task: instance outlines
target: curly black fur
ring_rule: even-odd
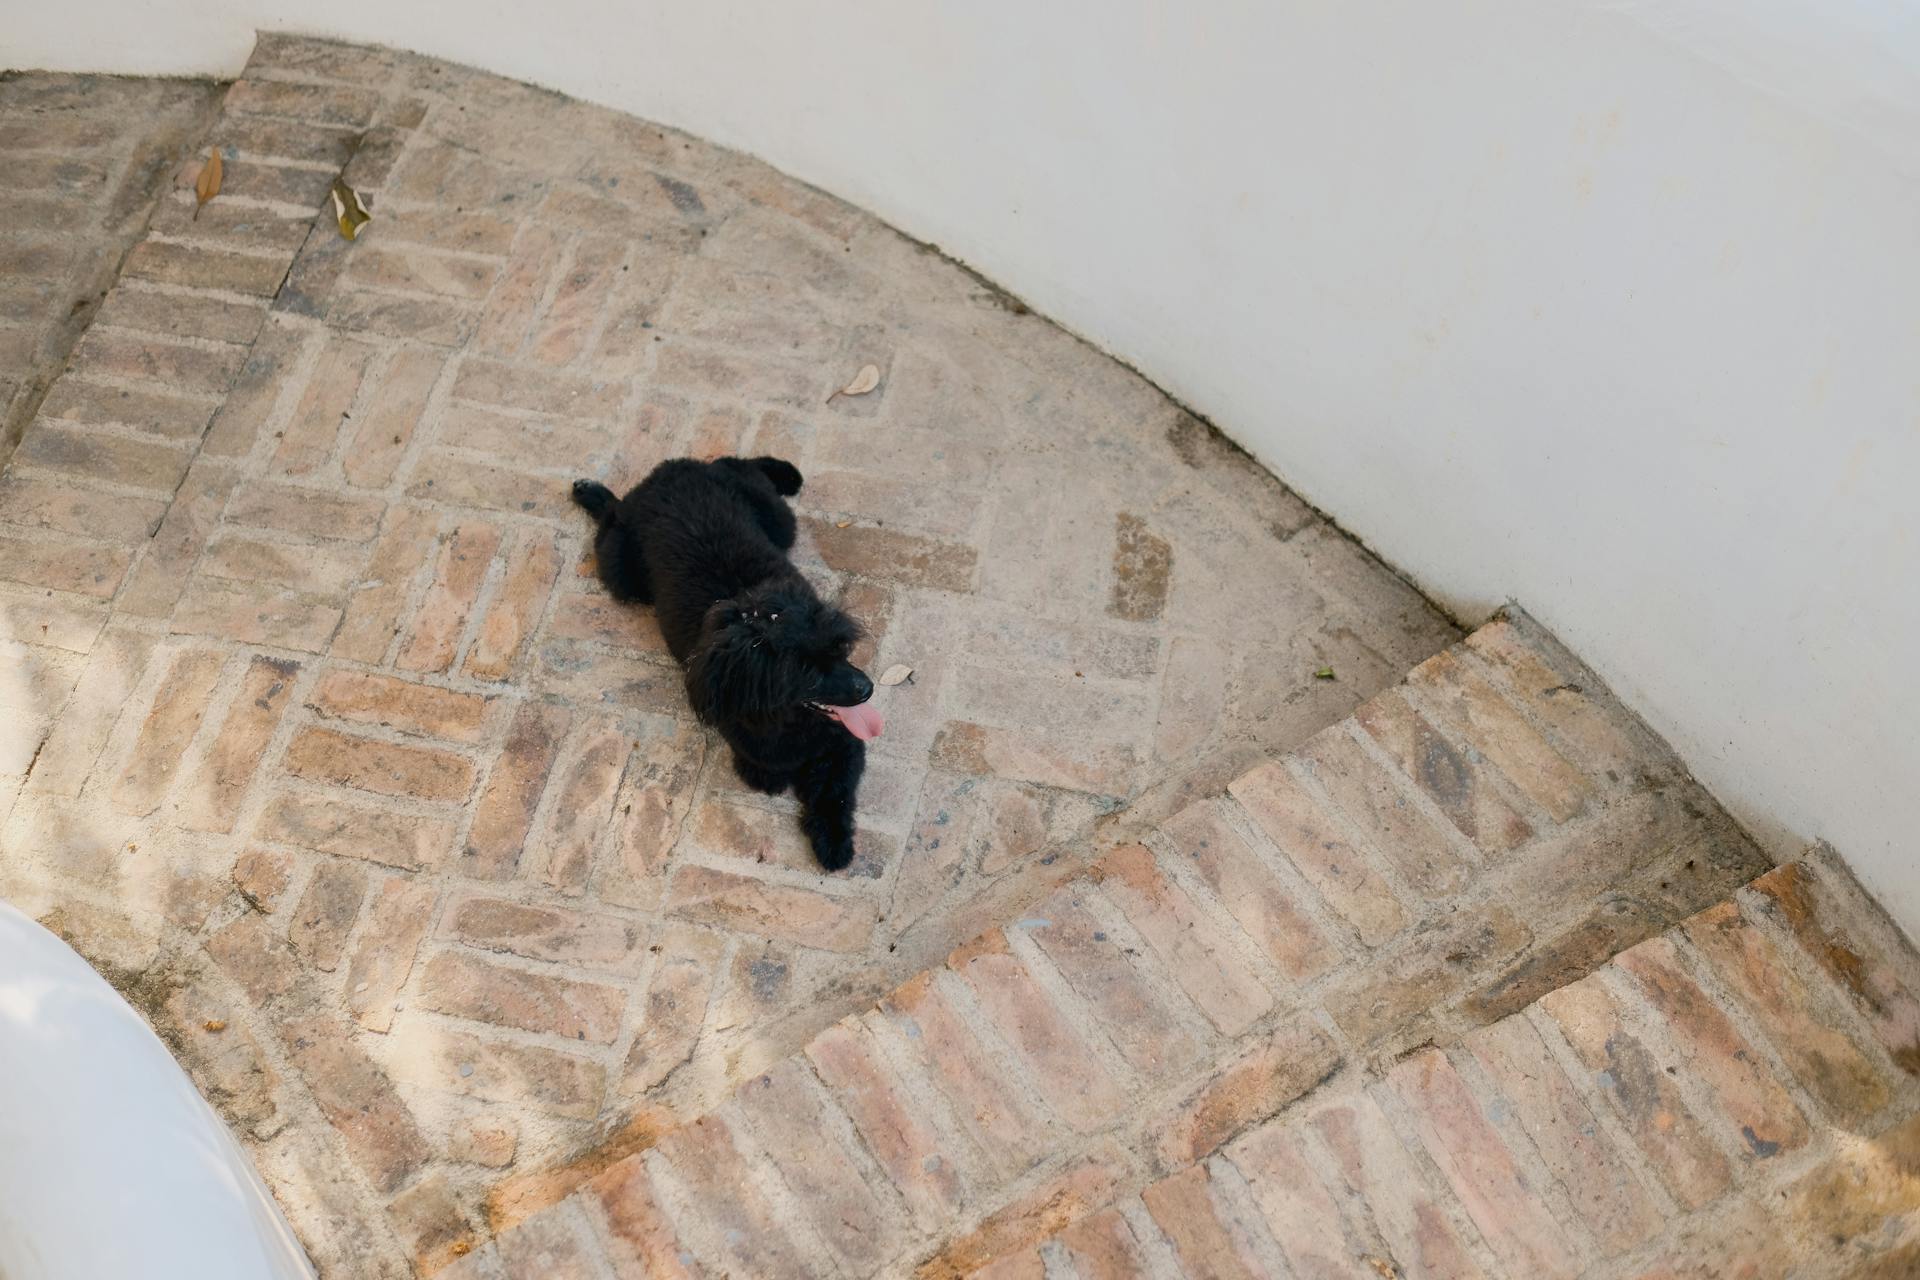
[[[594,480],[576,481],[572,496],[599,523],[596,548],[598,575],[616,599],[654,605],[668,648],[685,669],[687,695],[696,715],[716,728],[732,747],[735,771],[748,785],[775,795],[793,787],[803,807],[803,828],[822,867],[838,871],[852,861],[856,793],[864,765],[864,743],[817,707],[858,705],[872,696],[873,684],[848,658],[861,632],[850,616],[822,601],[785,555],[795,542],[796,520],[785,499],[801,490],[802,474],[786,460],[726,458],[705,462],[678,460],[663,463],[622,499]]]

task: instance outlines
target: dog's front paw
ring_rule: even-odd
[[[837,838],[815,838],[812,843],[813,851],[823,869],[830,872],[843,870],[851,864],[856,852],[853,839],[849,836]]]

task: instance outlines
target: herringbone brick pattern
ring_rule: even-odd
[[[370,1277],[430,1271],[778,1063],[821,1031],[1076,874],[1101,847],[1330,725],[1455,635],[1418,596],[1146,383],[882,226],[753,162],[632,120],[441,63],[324,43],[269,37],[225,98],[211,138],[227,159],[224,190],[198,214],[184,185],[163,202],[0,481],[0,618],[8,648],[0,892],[58,927],[139,1002],[241,1134],[328,1275]],[[744,793],[692,720],[646,613],[612,608],[582,563],[586,530],[565,491],[583,473],[624,485],[666,456],[738,451],[784,454],[806,472],[804,564],[871,629],[870,667],[908,664],[863,789],[863,854],[844,877],[812,869],[785,803]],[[351,244],[317,211],[337,175],[363,194],[376,220]],[[1334,949],[1404,940],[1389,906],[1362,886],[1366,924]],[[869,362],[884,373],[871,395],[828,398]],[[1428,872],[1387,880],[1408,921]]]
[[[218,105],[217,87],[197,82],[0,72],[0,166],[7,176],[0,188],[0,464],[4,462],[83,328],[93,318],[119,267],[184,158],[202,139]],[[126,303],[136,308],[155,300],[134,296]]]
[[[566,1271],[554,1259],[570,1249],[620,1274],[961,1276],[992,1265],[1032,1276],[1040,1241],[1065,1227],[1107,1235],[1120,1229],[1105,1205],[1144,1202],[1194,1275],[1289,1275],[1259,1230],[1238,1220],[1209,1229],[1205,1178],[1234,1139],[1297,1103],[1385,1076],[1390,1084],[1545,996],[1550,1003],[1617,954],[1729,896],[1767,862],[1666,752],[1545,635],[1522,618],[1492,622],[1288,755],[1250,769],[1221,796],[1196,802],[854,1016],[746,1084],[719,1108],[601,1173],[589,1187],[505,1234],[461,1265],[460,1279],[523,1280]],[[1396,1238],[1373,1274],[1427,1274]],[[1398,1214],[1411,1183],[1387,1171],[1374,1202]],[[1320,1274],[1350,1274],[1367,1263],[1356,1255]],[[1577,1250],[1539,1273],[1570,1275]],[[1157,1273],[1133,1262],[1105,1274]],[[1231,1175],[1260,1184],[1268,1169]]]

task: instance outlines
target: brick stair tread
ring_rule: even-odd
[[[1110,1207],[1150,1191],[1172,1218],[1184,1221],[1223,1145],[1294,1104],[1401,1061],[1428,1062],[1422,1043],[1456,1044],[1728,896],[1767,863],[1649,733],[1539,627],[1517,612],[1485,626],[1287,757],[1251,769],[1219,795],[1192,804],[858,1015],[841,1021],[701,1120],[616,1163],[579,1192],[507,1229],[450,1275],[541,1275],[521,1241],[552,1238],[634,1275],[678,1265],[705,1274],[963,1275],[981,1267],[1033,1268],[1007,1256],[1062,1228],[1098,1252],[1121,1232]]]

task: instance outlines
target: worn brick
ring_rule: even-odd
[[[1055,1245],[1073,1267],[1075,1274],[1088,1280],[1119,1280],[1148,1273],[1148,1265],[1127,1218],[1116,1209],[1109,1208],[1090,1215],[1064,1229],[1055,1239]]]
[[[115,808],[139,817],[157,809],[179,770],[185,750],[200,728],[225,660],[223,653],[189,648],[174,656],[111,795]]]
[[[740,1112],[810,1224],[851,1274],[876,1273],[889,1259],[889,1245],[900,1225],[898,1213],[885,1200],[886,1190],[869,1188],[859,1167],[834,1137],[835,1126],[827,1117],[828,1102],[795,1059],[784,1059],[765,1073],[742,1084],[738,1095]]]
[[[84,654],[90,652],[107,621],[106,607],[98,602],[66,597],[55,598],[51,593],[36,593],[26,596],[0,595],[0,628],[8,635],[32,638],[37,644]]]
[[[342,857],[359,858],[407,870],[438,866],[445,860],[454,832],[449,820],[406,814],[334,796],[291,792],[276,796],[267,806],[254,830],[257,838]]]
[[[403,669],[418,672],[444,672],[453,662],[466,620],[476,600],[501,536],[493,526],[475,523],[457,525],[444,541],[435,565],[433,583],[415,614],[396,663]]]
[[[40,408],[43,417],[87,425],[115,425],[128,427],[177,440],[197,440],[207,428],[214,409],[206,400],[149,388],[129,388],[89,382],[69,374],[54,382]]]
[[[1007,947],[1003,933],[996,931],[968,944],[949,958],[948,966],[966,982],[987,1021],[1025,1065],[1030,1083],[1051,1111],[1075,1129],[1086,1134],[1105,1126],[1122,1107],[1127,1091],[1100,1062],[1054,1000]]]
[[[531,701],[521,706],[515,715],[500,755],[492,767],[474,814],[460,864],[464,874],[490,879],[505,879],[514,874],[530,829],[539,798],[570,720],[566,710]]]
[[[183,338],[193,338],[246,345],[254,340],[266,318],[266,308],[258,302],[242,302],[220,297],[122,287],[112,291],[95,316],[95,324]]]
[[[377,289],[426,293],[476,301],[486,297],[497,269],[493,263],[480,259],[439,255],[428,251],[413,249],[385,250],[365,245],[351,255],[345,278],[353,283]]]
[[[290,698],[299,669],[297,663],[263,656],[252,659],[222,723],[186,795],[179,818],[182,824],[196,830],[223,833],[232,831],[247,789]]]
[[[309,332],[269,320],[254,342],[235,381],[207,427],[202,451],[207,457],[238,459],[248,456],[285,395],[290,395],[296,384],[291,373],[306,352]]]
[[[449,910],[447,932],[469,946],[518,955],[540,961],[619,970],[629,968],[640,948],[643,927],[633,921],[615,916],[534,905],[494,897],[474,896],[458,900]]]
[[[943,1225],[966,1204],[967,1195],[957,1163],[941,1147],[939,1135],[927,1117],[905,1093],[899,1081],[879,1055],[870,1031],[858,1021],[846,1020],[816,1036],[804,1053],[851,1120],[907,1205],[917,1225],[930,1231]]]
[[[1053,735],[1029,730],[999,728],[958,721],[943,726],[933,744],[932,763],[964,774],[987,774],[1054,787],[1113,795],[1126,793],[1141,764],[1135,750],[1126,745],[1087,739],[1068,734]]]
[[[443,370],[445,359],[442,354],[409,347],[398,352],[386,368],[373,397],[354,425],[351,441],[342,458],[343,472],[349,484],[363,488],[382,488],[390,483],[425,413],[429,397]]]
[[[570,502],[570,480],[562,476],[536,473],[515,467],[485,463],[469,456],[436,449],[424,453],[411,469],[407,496],[492,512],[541,515],[549,519],[571,519],[577,512]],[[545,456],[530,448],[519,456],[519,461]]]
[[[214,289],[260,297],[273,297],[286,277],[292,254],[272,252],[261,254],[244,253],[196,245],[147,240],[134,249],[123,268],[129,278],[150,280],[160,283]]]
[[[395,1057],[405,1080],[486,1102],[505,1104],[574,1119],[590,1119],[597,1115],[605,1089],[605,1070],[599,1062],[576,1054],[475,1035],[441,1026],[406,1021],[392,1033],[403,1051]]]
[[[617,1273],[643,1275],[664,1280],[691,1280],[696,1274],[691,1257],[681,1245],[675,1225],[662,1206],[643,1158],[634,1155],[617,1163],[590,1183],[591,1198],[611,1242],[610,1257]]]
[[[147,617],[164,617],[179,603],[188,577],[219,520],[238,478],[224,467],[198,463],[189,469],[145,554],[116,604],[122,612]]]
[[[311,124],[346,126],[361,126],[370,122],[379,103],[379,95],[373,90],[343,86],[296,84],[254,79],[241,79],[228,89],[225,105],[227,112],[294,119]]]
[[[434,1172],[393,1199],[388,1206],[387,1215],[404,1245],[417,1273],[423,1275],[432,1274],[467,1254],[472,1245],[473,1227],[452,1192],[444,1176]]]
[[[887,529],[852,525],[843,529],[830,522],[808,520],[804,523],[822,560],[837,571],[907,586],[962,592],[971,590],[978,553],[969,545],[940,542],[920,536]]]
[[[598,1280],[602,1273],[597,1257],[598,1249],[569,1204],[564,1204],[537,1215],[499,1238],[500,1259],[507,1280]]]
[[[1202,1041],[1184,1025],[1191,1012],[1183,1013],[1172,997],[1162,994],[1138,972],[1123,942],[1108,935],[1088,908],[1094,892],[1077,881],[1036,906],[1015,927],[1036,945],[1080,997],[1088,1002],[1101,1027],[1131,1068],[1150,1082],[1163,1082],[1195,1065],[1202,1051]]]
[[[366,892],[366,874],[361,868],[348,863],[328,861],[319,866],[294,910],[289,925],[289,940],[310,964],[320,970],[332,972],[338,965]]]
[[[381,1193],[392,1193],[426,1158],[429,1152],[412,1116],[377,1066],[356,1046],[343,1024],[327,1016],[294,1019],[277,1028],[291,1063],[301,1072],[323,1114],[343,1138],[350,1157]]]
[[[560,567],[560,556],[550,530],[517,530],[505,552],[507,571],[484,616],[463,669],[476,679],[497,680],[505,678],[536,626]]]
[[[1267,763],[1234,780],[1228,790],[1254,822],[1367,943],[1377,945],[1405,928],[1409,918],[1382,875],[1352,846],[1280,763]]]
[[[1532,933],[1513,912],[1497,901],[1437,919],[1410,933],[1393,955],[1376,959],[1367,969],[1358,973],[1324,1002],[1341,1030],[1356,1043],[1369,1043],[1413,1021],[1457,994],[1468,980],[1491,967],[1504,964],[1531,941]]]
[[[289,774],[312,781],[369,791],[379,794],[427,800],[450,801],[463,799],[472,788],[473,766],[465,758],[433,748],[407,746],[345,734],[311,726],[301,731],[288,746],[284,767]]]
[[[1625,1125],[1630,1136],[1652,1164],[1669,1193],[1684,1207],[1693,1210],[1717,1198],[1729,1186],[1732,1175],[1726,1160],[1707,1135],[1699,1119],[1681,1098],[1677,1082],[1664,1071],[1657,1051],[1627,1029],[1615,998],[1594,977],[1545,997],[1540,1004],[1566,1038],[1583,1065],[1592,1073],[1590,1080]]]
[[[226,523],[274,530],[299,536],[362,542],[370,541],[379,531],[385,504],[378,500],[345,496],[320,489],[249,480],[236,487],[223,515]]]
[[[338,599],[359,575],[366,556],[362,548],[343,545],[306,546],[235,534],[224,536],[207,548],[196,570],[210,576],[275,585],[290,591]]]
[[[385,1033],[393,1024],[396,997],[405,985],[421,942],[431,922],[436,893],[435,886],[402,876],[387,876],[373,887],[363,928],[349,965],[345,983],[347,1010],[367,1029]]]
[[[1409,675],[1409,683],[1423,692],[1462,736],[1520,791],[1557,821],[1565,822],[1581,812],[1594,792],[1593,785],[1550,744],[1465,658],[1450,650],[1434,656]]]
[[[1354,1266],[1366,1257],[1366,1249],[1350,1241],[1343,1230],[1341,1209],[1301,1150],[1299,1137],[1276,1120],[1246,1135],[1227,1150],[1227,1157],[1246,1179],[1252,1197],[1293,1271],[1306,1276],[1335,1276],[1360,1271]]]
[[[204,636],[249,644],[271,645],[315,654],[324,651],[342,615],[339,609],[304,596],[280,591],[269,584],[239,582],[195,575],[182,595],[170,623],[175,633]]]
[[[973,1231],[948,1241],[936,1255],[921,1265],[915,1274],[925,1280],[940,1277],[1031,1275],[1044,1280],[1044,1269],[1011,1270],[995,1261],[1031,1248],[1065,1225],[1111,1199],[1128,1172],[1118,1154],[1107,1147],[1076,1163],[985,1218]]]
[[[628,247],[622,239],[606,236],[589,236],[577,241],[536,331],[532,334],[531,355],[542,363],[559,366],[574,362],[587,351],[595,324],[615,286]]]
[[[673,876],[667,895],[666,911],[693,921],[749,931],[756,935],[835,952],[863,951],[873,932],[877,918],[873,904],[864,900],[833,897],[802,888],[768,883],[755,879],[692,865],[681,867]]]
[[[245,348],[229,344],[186,345],[162,340],[152,335],[98,328],[90,330],[73,355],[74,369],[84,375],[152,382],[183,393],[210,396],[223,395],[240,369],[246,355]]]
[[[452,1015],[572,1039],[610,1045],[617,1036],[625,994],[617,987],[560,978],[494,964],[454,952],[443,952],[427,961],[420,986],[420,998],[427,1007]]]
[[[501,407],[587,418],[608,419],[618,412],[625,390],[618,384],[578,374],[533,369],[501,363],[469,359],[463,362],[453,392],[462,399]]]
[[[323,675],[308,702],[324,716],[356,723],[378,725],[409,733],[469,744],[480,742],[489,704],[485,697],[386,675],[347,669],[333,669]]]
[[[1355,720],[1414,783],[1426,793],[1461,834],[1490,855],[1510,852],[1532,836],[1532,826],[1502,797],[1481,765],[1468,753],[1444,737],[1395,690],[1381,694],[1355,712]]]
[[[1233,917],[1285,975],[1298,982],[1308,981],[1331,968],[1340,955],[1245,841],[1223,818],[1218,807],[1208,802],[1189,807],[1162,826],[1177,855],[1185,857]]]
[[[1297,1017],[1279,1026],[1270,1037],[1193,1091],[1161,1129],[1160,1152],[1170,1166],[1204,1158],[1237,1134],[1278,1111],[1323,1081],[1341,1064],[1340,1052],[1325,1032],[1305,1017]]]
[[[512,242],[507,263],[489,295],[473,344],[479,350],[497,356],[513,356],[523,348],[541,303],[546,295],[566,248],[564,240],[546,228],[536,224],[524,227]]]
[[[518,1129],[510,1120],[469,1119],[456,1127],[448,1136],[446,1146],[448,1157],[453,1160],[498,1169],[512,1164],[518,1149]]]
[[[1507,1018],[1472,1036],[1466,1044],[1490,1076],[1498,1101],[1512,1117],[1512,1127],[1523,1132],[1547,1170],[1567,1193],[1574,1212],[1605,1255],[1618,1255],[1644,1242],[1664,1226],[1661,1212],[1628,1164],[1614,1148],[1587,1105],[1526,1018]]]
[[[413,508],[397,509],[375,546],[362,583],[352,593],[330,650],[336,657],[371,663],[380,662],[401,629],[410,583],[426,563],[434,547],[437,521],[432,513]]]
[[[1800,1085],[1814,1095],[1832,1116],[1850,1125],[1859,1125],[1890,1101],[1889,1087],[1846,1033],[1821,1015],[1819,1003],[1773,942],[1746,921],[1735,902],[1715,906],[1685,922],[1684,934],[1708,960],[1718,978],[1731,988],[1761,1025]]]
[[[1584,688],[1572,674],[1561,671],[1512,620],[1498,619],[1476,630],[1466,643],[1469,650],[1515,685],[1522,705],[1595,768],[1623,777],[1639,753],[1626,731],[1594,701],[1591,690]]]
[[[35,755],[27,784],[30,791],[77,797],[137,685],[154,644],[154,638],[138,632],[115,630],[106,633],[87,661],[74,690]],[[13,621],[0,615],[0,623]]]
[[[132,554],[130,550],[108,545],[47,538],[33,539],[0,536],[0,579],[29,586],[49,588],[104,599],[112,596],[126,573]]]
[[[1399,1063],[1388,1075],[1388,1082],[1406,1104],[1415,1130],[1497,1258],[1516,1274],[1569,1274],[1577,1270],[1576,1256],[1565,1241],[1566,1233],[1544,1205],[1444,1054],[1429,1048]]]
[[[704,1023],[724,942],[714,934],[684,926],[670,926],[662,932],[642,1008],[641,1021],[626,1060],[623,1087],[628,1093],[642,1093],[658,1085],[690,1056]]]
[[[324,467],[332,455],[349,412],[359,392],[376,349],[365,343],[330,335],[281,435],[271,464],[279,474],[306,475]]]
[[[661,715],[687,715],[687,704],[682,670],[659,659],[600,653],[575,643],[553,641],[538,648],[529,680],[539,692],[615,712],[643,711]]]
[[[186,472],[191,455],[167,444],[131,439],[76,427],[42,421],[26,434],[15,451],[14,464],[171,495]]]
[[[1105,895],[1114,901],[1185,992],[1223,1035],[1238,1036],[1273,1005],[1273,997],[1232,952],[1219,946],[1208,923],[1182,889],[1165,875],[1145,848],[1136,845],[1119,848],[1098,863],[1097,874]]]
[[[706,1224],[702,1234],[714,1249],[702,1259],[722,1274],[755,1275],[803,1275],[810,1270],[782,1228],[778,1216],[754,1187],[747,1160],[738,1152],[728,1122],[719,1115],[707,1115],[671,1133],[646,1157],[657,1173],[663,1165],[680,1184],[693,1221]],[[701,1245],[690,1243],[698,1255]]]
[[[612,809],[630,751],[630,737],[618,723],[601,723],[585,736],[580,752],[561,781],[543,845],[547,852],[545,877],[548,884],[564,893],[583,894],[612,816]]]
[[[1144,1189],[1141,1196],[1154,1220],[1173,1247],[1186,1274],[1229,1280],[1255,1280],[1264,1271],[1259,1259],[1244,1249],[1236,1226],[1224,1220],[1214,1196],[1210,1171],[1204,1164],[1195,1164]]]
[[[242,853],[236,861],[231,873],[232,882],[246,901],[260,911],[271,913],[277,908],[280,897],[290,884],[295,864],[290,855],[267,850],[251,849]]]
[[[1300,762],[1381,860],[1393,866],[1412,891],[1432,898],[1456,893],[1471,873],[1440,828],[1431,823],[1414,803],[1402,778],[1375,763],[1344,726],[1334,726],[1311,739],[1296,755]]]
[[[1373,1099],[1363,1092],[1315,1111],[1309,1122],[1327,1149],[1341,1183],[1333,1188],[1389,1248],[1392,1260],[1379,1260],[1407,1275],[1465,1278],[1482,1275],[1441,1199],[1426,1185]]]
[[[1669,1038],[1692,1076],[1708,1085],[1717,1108],[1731,1124],[1730,1138],[1737,1138],[1748,1159],[1767,1160],[1805,1144],[1810,1131],[1799,1109],[1723,1011],[1685,972],[1672,940],[1662,937],[1651,939],[1617,957],[1614,964],[1634,978],[1649,1004],[1663,1018]]]

